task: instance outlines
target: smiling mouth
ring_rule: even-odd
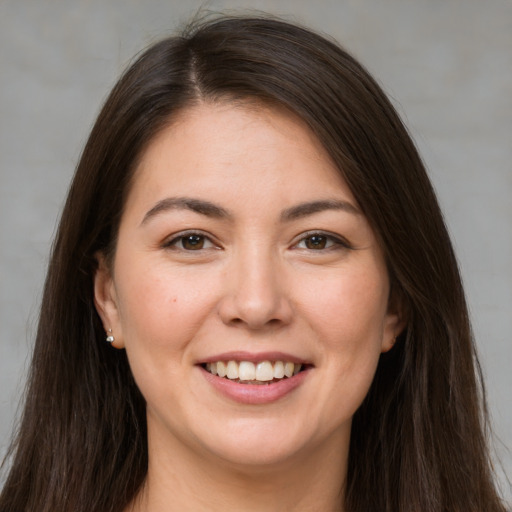
[[[310,366],[302,364],[285,361],[263,361],[256,363],[249,361],[231,361],[220,361],[202,364],[202,367],[210,373],[219,377],[243,384],[256,385],[268,385],[286,379],[290,378],[307,369]]]

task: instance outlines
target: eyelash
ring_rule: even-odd
[[[328,233],[320,231],[312,231],[301,234],[300,239],[295,243],[293,247],[300,250],[301,249],[307,250],[313,252],[323,252],[332,250],[343,249],[352,249],[352,246],[344,239],[338,236]],[[308,247],[299,247],[299,243],[300,244],[316,237],[324,240],[327,244],[331,243],[327,247],[317,248],[313,249]]]
[[[218,248],[218,246],[213,242],[209,236],[199,231],[188,231],[186,232],[180,233],[172,238],[171,240],[164,242],[163,247],[170,249],[181,250],[185,252],[194,252],[202,250],[214,248]],[[194,237],[199,240],[200,238],[199,243],[204,243],[206,242],[210,244],[210,247],[202,247],[202,246],[198,249],[186,249],[183,244],[187,238],[190,239]],[[178,243],[181,241],[182,245],[181,247],[178,247]]]
[[[347,241],[340,237],[321,231],[312,231],[301,234],[300,239],[292,245],[293,249],[305,250],[313,252],[322,252],[339,249],[352,249],[352,247]],[[196,252],[213,248],[218,249],[219,247],[209,236],[199,231],[187,231],[174,236],[171,240],[167,241],[163,244],[164,248],[179,250],[186,252]],[[298,245],[316,237],[320,239],[320,245],[323,241],[327,245],[320,248],[302,247]],[[195,238],[195,243],[202,245],[197,249],[188,249],[183,246],[187,238],[191,239]],[[210,244],[210,247],[204,247],[204,243]],[[181,247],[177,246],[181,241]]]

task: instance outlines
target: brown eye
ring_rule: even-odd
[[[340,249],[348,249],[352,248],[348,242],[342,238],[329,234],[321,232],[312,232],[308,233],[304,233],[303,237],[298,242],[293,248],[318,252]]]
[[[328,239],[326,236],[318,235],[314,235],[304,239],[305,247],[308,249],[314,250],[318,250],[325,249],[327,245]]]
[[[201,235],[189,235],[181,237],[181,244],[183,249],[188,250],[199,250],[204,248],[205,242],[205,237]]]
[[[176,236],[167,242],[164,241],[163,248],[173,250],[188,252],[198,252],[203,250],[207,250],[219,247],[213,243],[210,237],[199,232],[186,232]]]

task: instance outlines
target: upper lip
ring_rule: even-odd
[[[239,351],[231,351],[218,354],[201,359],[198,363],[199,364],[211,363],[221,361],[249,361],[255,363],[266,361],[276,361],[291,362],[296,364],[311,365],[311,362],[303,358],[287,353],[276,351],[269,351],[254,353],[255,352]]]

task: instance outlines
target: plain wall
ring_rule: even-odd
[[[512,439],[512,224],[512,3],[507,0],[385,0],[247,1],[109,0],[0,0],[0,453],[4,453],[22,391],[37,319],[39,303],[51,240],[67,188],[82,147],[101,104],[118,76],[134,53],[183,24],[201,5],[213,10],[249,8],[268,11],[305,24],[335,37],[368,67],[388,92],[415,138],[437,190],[460,261],[488,392],[490,409],[498,441],[495,448],[508,474],[512,475]]]

